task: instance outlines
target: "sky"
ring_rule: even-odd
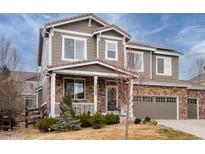
[[[111,24],[115,24],[119,26],[130,34],[132,35],[132,40],[134,41],[150,43],[176,49],[184,54],[180,59],[179,66],[180,64],[180,79],[188,79],[190,78],[192,66],[195,60],[199,57],[205,58],[205,14],[118,14],[95,14],[106,21]],[[79,15],[78,13],[74,14],[38,14],[33,13],[31,14],[0,14],[0,36],[5,36],[12,41],[14,47],[18,49],[22,56],[22,60],[25,71],[32,71],[34,64],[34,57],[36,57],[38,48],[38,42],[39,28],[44,26],[44,24],[50,21],[63,18],[72,16]]]

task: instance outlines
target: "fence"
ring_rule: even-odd
[[[0,113],[0,130],[9,130],[9,129],[13,130],[14,124],[14,119],[9,116],[6,114]]]
[[[26,107],[25,114],[25,126],[27,129],[29,125],[35,125],[38,119],[39,119],[46,115],[46,112],[45,111],[46,107],[34,108],[30,108],[30,109]]]
[[[93,103],[72,103],[73,110],[74,110],[76,115],[83,114],[84,113],[91,112],[92,115],[94,111],[94,107]]]

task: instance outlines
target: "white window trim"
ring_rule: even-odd
[[[172,57],[166,57],[160,56],[156,56],[156,75],[170,76],[172,76]],[[165,68],[165,62],[164,64],[164,73],[158,73],[158,59],[163,59],[164,61],[164,63],[166,58],[170,58],[171,61],[170,70],[171,73],[170,74],[166,74]]]
[[[64,77],[63,80],[63,96],[65,96],[65,81],[66,79],[70,79],[74,80],[74,98],[72,98],[74,99],[70,98],[75,101],[76,100],[81,100],[85,101],[86,99],[86,79],[82,78],[74,78]],[[75,80],[83,80],[84,82],[84,98],[83,99],[79,99],[75,98]]]
[[[105,40],[105,59],[108,60],[114,61],[118,61],[118,41],[109,40]],[[115,58],[110,58],[108,57],[108,53],[107,46],[108,48],[107,44],[110,43],[114,43],[116,47],[116,48],[115,52],[116,56]]]
[[[74,61],[87,60],[87,38],[79,37],[64,35],[62,35],[62,55],[61,60],[64,61]],[[75,59],[65,58],[64,55],[65,51],[64,47],[64,43],[66,38],[69,39],[79,40],[84,41],[85,45],[83,46],[85,47],[84,54],[85,55],[84,59]],[[75,48],[75,46],[73,47]],[[75,49],[73,50],[75,51]]]
[[[144,72],[144,52],[137,51],[127,50],[126,51],[126,69],[128,64],[127,63],[128,62],[127,59],[127,55],[128,51],[130,53],[138,54],[142,55],[142,68],[139,70],[138,68],[137,70],[133,69],[133,71],[142,72]]]

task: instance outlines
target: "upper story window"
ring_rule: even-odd
[[[105,59],[109,60],[113,60],[117,61],[118,59],[118,42],[116,41],[106,40],[106,45],[105,49],[106,47],[105,55]]]
[[[172,61],[171,57],[165,57],[157,56],[156,59],[156,74],[158,75],[162,75],[171,76],[172,74]]]
[[[86,40],[85,38],[73,37],[67,36],[63,36],[62,51],[62,60],[82,60],[87,58],[86,54],[87,54],[86,44]]]
[[[134,70],[134,71],[143,72],[144,70],[144,63],[143,52],[133,51],[127,51],[127,61],[126,59],[127,63],[127,69]]]

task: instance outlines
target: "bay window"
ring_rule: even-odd
[[[72,99],[85,99],[85,80],[77,79],[65,79],[64,82],[64,95],[67,96],[65,95],[70,95]]]
[[[135,71],[142,72],[144,71],[143,60],[143,52],[133,51],[127,51],[127,57],[126,55],[127,59],[127,69],[129,69]]]
[[[62,36],[63,38],[62,45],[63,43],[62,48],[62,60],[81,60],[86,59],[86,39],[84,38],[74,37],[66,36]]]

